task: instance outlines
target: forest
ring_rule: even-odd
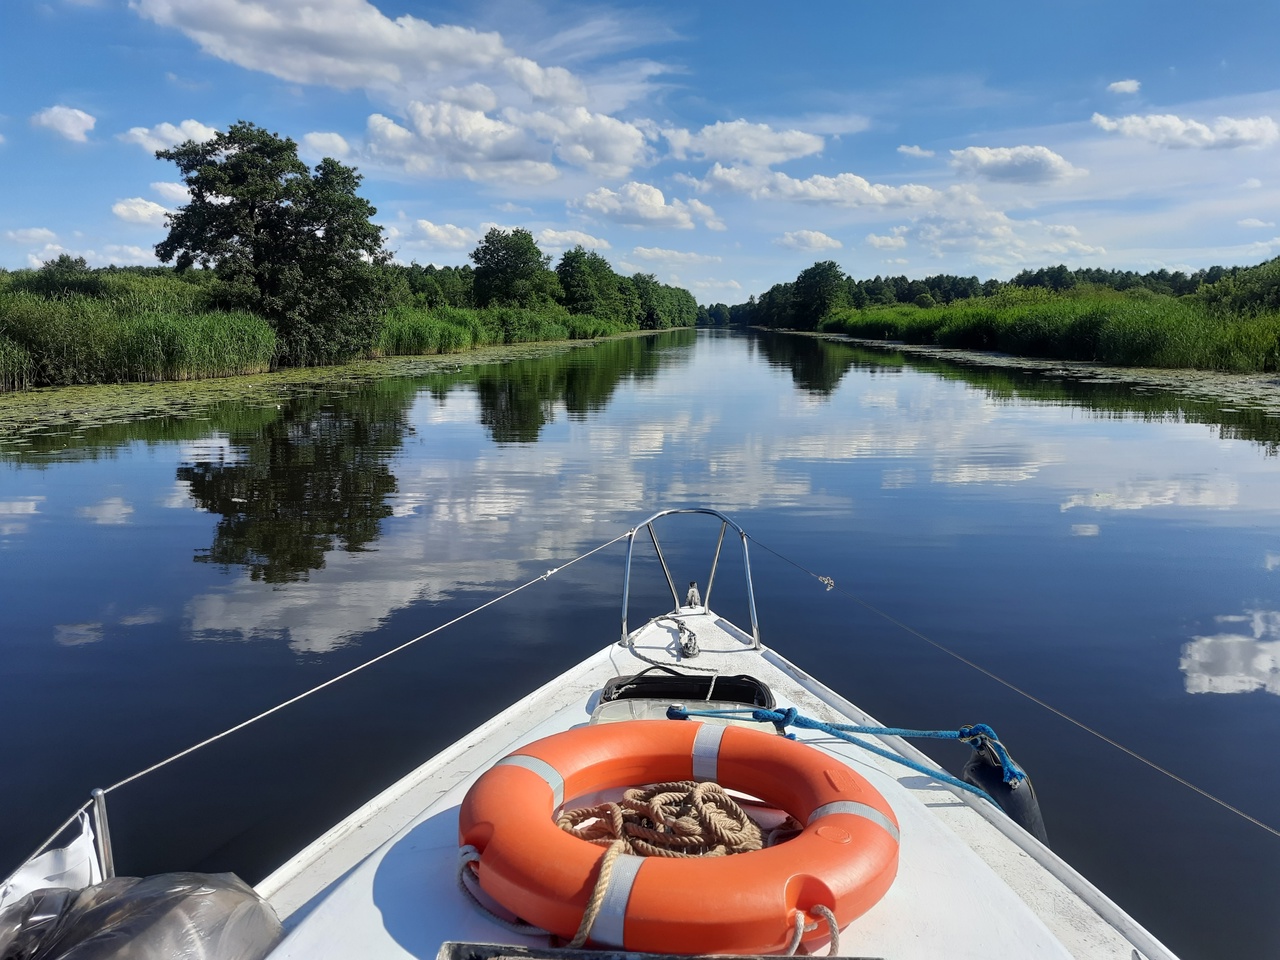
[[[1133,366],[1206,369],[1239,372],[1280,371],[1280,257],[1252,267],[1214,267],[1190,273],[1162,269],[1145,273],[1088,268],[1072,270],[1064,265],[1023,271],[1007,281],[940,275],[914,281],[904,276],[855,280],[833,261],[814,263],[791,282],[776,284],[759,297],[737,305],[716,304],[699,310],[700,324],[841,333],[867,339],[995,351],[1017,355]]]

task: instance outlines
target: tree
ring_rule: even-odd
[[[475,264],[473,283],[476,306],[483,308],[493,306],[511,306],[529,308],[544,307],[555,302],[560,294],[559,282],[555,273],[549,269],[550,257],[542,254],[529,230],[517,228],[509,232],[492,227],[469,257]]]
[[[834,261],[823,261],[815,264],[798,275],[794,285],[792,305],[793,318],[796,328],[804,330],[814,330],[825,316],[833,310],[848,306],[844,272]]]
[[[629,279],[639,300],[639,327],[656,330],[696,325],[698,307],[695,298],[687,290],[659,283],[653,274],[636,273]]]
[[[634,286],[614,272],[607,260],[595,251],[588,251],[579,245],[564,253],[556,269],[562,291],[562,302],[570,314],[586,314],[634,328],[640,308],[640,302]]]
[[[372,345],[389,294],[380,227],[370,221],[376,210],[356,193],[362,178],[355,169],[327,157],[312,171],[298,158],[296,143],[241,120],[205,143],[189,141],[156,153],[157,158],[175,162],[192,199],[167,218],[169,234],[155,249],[160,262],[174,262],[179,273],[196,266],[215,271],[218,282],[214,298],[224,306],[253,310],[268,320],[277,331],[280,363],[298,365],[339,361],[362,353]]]

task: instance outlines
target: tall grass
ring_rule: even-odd
[[[0,392],[8,391],[25,390],[30,386],[32,362],[29,354],[21,345],[0,333]]]
[[[71,293],[49,299],[30,292],[0,293],[0,364],[4,369],[26,357],[26,375],[10,384],[8,375],[0,373],[0,389],[21,389],[26,386],[194,379],[260,372],[270,369],[276,346],[274,333],[263,320],[247,313],[185,312],[195,301],[132,293],[112,300]]]
[[[889,339],[1054,359],[1095,361],[1111,365],[1206,369],[1236,372],[1268,372],[1280,369],[1280,313],[1233,314],[1191,298],[1167,298],[1144,291],[1132,294],[1100,289],[1071,295],[1009,290],[995,296],[924,309],[907,306],[840,312],[827,318],[821,328],[874,339]]]
[[[590,338],[612,335],[624,331],[622,324],[583,314],[570,314],[560,309],[534,310],[510,307],[472,309],[443,306],[431,309],[402,305],[385,315],[374,353],[383,356],[452,353],[489,345]]]

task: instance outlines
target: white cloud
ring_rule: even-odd
[[[648,150],[644,133],[636,126],[603,114],[593,113],[582,107],[572,107],[549,112],[523,113],[511,110],[504,115],[507,119],[526,128],[542,139],[553,142],[555,155],[565,162],[602,177],[623,178],[647,158]]]
[[[437,93],[438,99],[482,112],[491,112],[497,108],[498,102],[495,92],[489,87],[482,83],[476,82],[463,87],[451,86],[443,88]]]
[[[500,36],[458,26],[436,25],[406,14],[392,20],[366,0],[274,0],[269,5],[253,0],[133,0],[133,10],[158,24],[180,30],[211,56],[292,82],[324,84],[340,88],[398,88],[445,69],[493,67],[510,55]]]
[[[1245,180],[1241,185],[1243,187],[1247,189],[1257,189],[1261,188],[1262,184],[1261,180],[1255,177],[1252,177]]]
[[[717,188],[746,194],[755,199],[772,199],[849,206],[886,206],[924,204],[937,200],[941,195],[931,187],[915,184],[906,184],[898,187],[872,183],[855,174],[841,173],[834,176],[814,175],[804,179],[797,179],[780,172],[744,167],[726,167],[716,162],[701,183],[704,188]]]
[[[548,228],[539,231],[535,236],[535,240],[541,249],[553,252],[559,252],[567,250],[579,245],[588,250],[606,250],[612,248],[608,241],[577,230],[557,230]]]
[[[119,135],[119,139],[136,144],[153,153],[160,150],[168,149],[178,144],[191,140],[202,143],[212,139],[219,132],[214,128],[192,119],[187,119],[176,125],[168,122],[163,122],[150,128],[140,126],[131,128],[125,133]]]
[[[693,289],[707,291],[715,291],[724,290],[739,291],[743,288],[737,280],[703,280],[701,281],[694,281],[688,285]]]
[[[100,250],[89,248],[71,249],[57,243],[48,243],[39,251],[28,253],[27,262],[29,267],[38,268],[48,261],[64,254],[76,257],[83,257],[90,266],[127,265],[153,265],[157,264],[153,249],[130,245],[108,244]]]
[[[347,140],[339,134],[334,132],[311,132],[304,135],[301,140],[301,148],[306,152],[313,155],[341,159],[351,155],[351,147]]]
[[[920,158],[927,158],[935,156],[935,152],[921,147],[917,145],[900,145],[897,149],[898,152],[909,156]]]
[[[1087,171],[1074,166],[1058,154],[1043,146],[1022,145],[1014,147],[973,147],[950,151],[952,156],[951,165],[956,170],[994,181],[1025,183],[1051,183],[1085,175]]]
[[[805,251],[816,251],[841,248],[843,244],[838,240],[820,231],[805,230],[784,233],[781,237],[773,239],[773,244],[791,249]]]
[[[59,105],[47,108],[33,115],[30,120],[33,125],[46,128],[69,140],[86,143],[88,134],[96,125],[96,118],[80,109]]]
[[[1046,225],[1034,220],[1014,220],[1001,210],[990,207],[968,187],[958,186],[948,190],[942,200],[918,219],[911,233],[934,257],[967,256],[975,263],[1001,271],[1031,263],[1043,265],[1046,257],[1067,258],[1082,258],[1106,253],[1101,247],[1091,246],[1077,239],[1080,231],[1069,225]],[[902,236],[907,228],[899,227],[890,232],[894,236]]]
[[[1256,218],[1245,218],[1236,222],[1238,226],[1249,228],[1271,228],[1275,226],[1275,221],[1266,221]]]
[[[1211,126],[1195,120],[1184,119],[1172,114],[1133,115],[1114,119],[1095,112],[1091,121],[1102,130],[1172,148],[1196,148],[1225,149],[1266,146],[1280,139],[1280,126],[1269,116],[1250,118],[1217,117]]]
[[[586,90],[582,82],[569,71],[561,67],[543,67],[531,60],[521,57],[512,57],[503,63],[504,70],[535,100],[562,105],[579,105],[587,102]]]
[[[367,150],[372,158],[402,167],[405,172],[419,176],[459,175],[477,181],[514,181],[524,183],[544,183],[557,178],[560,174],[547,159],[548,150],[512,123],[490,117],[483,112],[449,103],[427,104],[415,101],[410,103],[407,110],[410,126],[406,127],[381,114],[370,115],[366,135]]]
[[[39,268],[44,263],[64,253],[72,253],[68,249],[57,243],[47,243],[40,251],[27,254],[27,263],[30,268]]]
[[[900,250],[906,247],[907,241],[900,228],[894,231],[892,235],[885,235],[867,234],[866,241],[869,245],[880,250]]]
[[[649,184],[632,181],[623,185],[616,191],[606,187],[596,189],[573,205],[587,213],[625,224],[687,229],[694,229],[696,218],[701,219],[709,229],[723,229],[723,224],[717,219],[711,207],[696,200],[685,201],[675,200],[668,202],[660,189]]]
[[[1134,94],[1139,92],[1141,85],[1140,81],[1133,79],[1126,79],[1110,83],[1107,87],[1108,92],[1123,94]]]
[[[754,124],[742,119],[729,122],[719,122],[703,127],[696,135],[684,130],[664,130],[663,134],[670,144],[673,156],[681,160],[689,154],[697,154],[701,159],[747,163],[754,166],[767,166],[819,153],[823,150],[826,141],[820,136],[798,130],[776,131],[766,124]]]
[[[684,264],[699,264],[718,263],[722,261],[722,257],[691,252],[685,252],[662,248],[636,246],[632,251],[633,256],[645,261],[654,262]]]
[[[190,200],[190,194],[185,184],[170,182],[152,182],[149,187],[164,200],[173,204],[184,204]]]
[[[107,244],[100,254],[94,251],[87,251],[85,255],[87,260],[93,265],[153,265],[157,263],[153,248],[131,245]]]
[[[480,238],[476,231],[451,224],[436,224],[426,219],[418,219],[414,224],[411,236],[430,246],[448,249],[461,249],[476,245]]]
[[[155,226],[162,226],[169,211],[161,205],[141,197],[134,197],[118,201],[112,207],[113,214],[118,218],[127,222]]]
[[[7,230],[4,237],[13,242],[23,244],[51,244],[56,242],[58,236],[51,230],[40,227]]]

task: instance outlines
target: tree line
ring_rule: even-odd
[[[84,259],[63,254],[35,270],[0,271],[0,390],[59,383],[186,378],[338,362],[393,352],[437,352],[493,343],[569,338],[695,325],[698,307],[691,292],[661,283],[651,274],[619,275],[602,255],[579,246],[564,253],[554,269],[528,229],[491,229],[470,254],[471,266],[443,267],[395,264],[373,219],[376,209],[357,193],[363,177],[354,168],[327,157],[312,169],[299,159],[295,142],[242,120],[202,144],[191,140],[155,154],[176,165],[189,201],[167,216],[168,235],[154,248],[158,260],[173,267],[90,269]]]
[[[901,305],[929,308],[970,300],[995,297],[1008,289],[1043,290],[1055,293],[1084,295],[1098,290],[1146,292],[1161,297],[1191,297],[1237,312],[1280,309],[1280,258],[1254,267],[1212,267],[1189,273],[1160,269],[1145,273],[1094,268],[1071,269],[1062,265],[1022,271],[1008,281],[941,274],[919,280],[901,276],[881,276],[860,280],[851,277],[834,261],[819,262],[801,272],[794,281],[775,284],[758,298],[753,295],[747,302],[734,305],[719,303],[699,309],[698,323],[713,326],[753,326],[777,329],[815,330],[830,315],[851,310],[864,311]]]

